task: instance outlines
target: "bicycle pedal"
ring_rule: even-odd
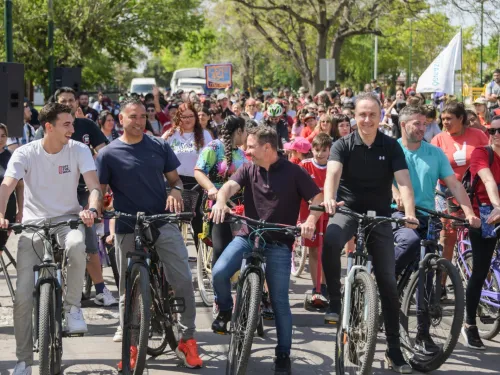
[[[184,298],[180,297],[171,297],[169,301],[172,313],[177,313],[181,314],[184,313],[185,309],[185,302]]]
[[[335,321],[326,320],[325,318],[324,323],[324,324],[331,325],[336,325],[339,323]]]
[[[484,316],[486,317],[479,317],[479,320],[484,324],[494,324],[497,319],[489,316]]]
[[[63,330],[62,337],[70,338],[77,337],[84,337],[85,334],[83,333],[72,333],[64,332]]]

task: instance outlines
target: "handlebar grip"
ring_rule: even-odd
[[[323,206],[316,205],[313,205],[309,206],[309,207],[311,211],[316,211],[325,212],[325,207]]]
[[[469,228],[470,226],[471,225],[467,222],[453,221],[452,222],[451,224],[452,228],[458,228],[462,227]]]
[[[178,216],[180,220],[187,221],[193,220],[194,214],[190,212],[181,212],[176,215]]]

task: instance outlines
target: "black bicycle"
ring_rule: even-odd
[[[164,266],[160,260],[154,245],[158,237],[158,231],[151,225],[156,222],[177,224],[181,221],[189,221],[193,218],[193,213],[161,214],[148,216],[141,212],[136,215],[131,215],[119,212],[110,213],[116,218],[122,217],[136,219],[134,231],[135,251],[127,253],[128,263],[126,274],[125,308],[122,347],[122,374],[127,375],[131,374],[139,375],[144,372],[146,361],[146,354],[157,356],[163,353],[168,344],[173,351],[177,348],[180,329],[178,322],[178,314],[184,313],[185,305],[184,298],[175,296],[167,279]],[[130,367],[131,350],[137,350],[137,357],[134,368]]]
[[[454,226],[468,226],[467,222],[463,219],[417,206],[417,210],[428,214],[426,232],[422,234],[420,253],[404,270],[399,276],[398,285],[398,292],[401,298],[400,334],[403,353],[413,368],[421,372],[429,372],[439,368],[449,357],[453,351],[457,343],[464,317],[464,291],[459,273],[452,263],[442,257],[442,247],[438,244],[439,234],[442,228],[441,218],[453,220]],[[425,328],[439,349],[432,352],[426,352],[416,341],[419,326]],[[454,296],[448,296],[447,302],[441,301],[442,292],[446,286],[442,281],[447,274],[446,280],[450,283],[448,289]]]
[[[56,223],[52,223],[48,220],[41,224],[9,224],[8,229],[17,234],[27,230],[34,231],[33,236],[38,235],[42,237],[44,249],[40,264],[33,267],[35,278],[35,284],[33,294],[34,299],[32,316],[33,328],[33,351],[39,354],[39,371],[41,375],[56,375],[61,373],[61,364],[63,351],[62,342],[62,337],[73,336],[83,336],[83,333],[71,334],[64,332],[62,327],[63,315],[63,299],[65,283],[63,276],[66,263],[66,256],[63,248],[59,246],[51,230],[59,227],[68,226],[73,230],[78,228],[83,223],[80,218]]]
[[[250,354],[254,333],[257,329],[260,336],[263,330],[260,309],[265,278],[265,267],[266,259],[263,254],[265,245],[263,235],[266,231],[288,233],[292,239],[300,234],[300,227],[265,222],[234,214],[228,214],[229,221],[245,223],[250,230],[249,241],[253,241],[253,249],[251,253],[246,253],[243,260],[237,285],[236,301],[230,327],[231,335],[226,370],[226,375],[245,375]]]
[[[383,223],[395,223],[402,226],[407,222],[403,219],[365,214],[360,214],[345,207],[338,207],[336,211],[353,218],[358,222],[355,251],[348,254],[347,272],[342,293],[342,308],[337,328],[335,358],[336,374],[341,375],[349,374],[364,375],[371,374],[376,345],[378,310],[378,303],[377,288],[374,280],[371,276],[372,268],[372,256],[368,254],[365,244],[371,230],[376,226]],[[324,206],[310,206],[311,210],[324,212]]]

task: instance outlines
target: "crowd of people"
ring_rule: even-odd
[[[496,231],[485,236],[485,229],[500,220],[500,116],[496,116],[500,79],[498,70],[493,87],[469,109],[452,98],[440,96],[435,103],[425,104],[426,98],[415,92],[416,85],[398,87],[394,97],[385,96],[376,80],[365,86],[364,91],[354,95],[353,90],[336,85],[313,96],[305,88],[280,90],[276,96],[227,90],[212,96],[180,92],[162,92],[156,87],[146,96],[131,94],[115,104],[101,93],[93,104],[88,93],[76,93],[70,88],[59,88],[31,123],[35,110],[28,102],[25,107],[25,133],[21,139],[8,138],[8,124],[0,124],[0,161],[4,171],[0,188],[0,227],[6,228],[9,222],[33,222],[81,217],[86,227],[56,233],[68,256],[68,291],[65,302],[65,329],[74,334],[87,332],[80,301],[84,273],[86,267],[96,288],[95,303],[106,306],[118,303],[105,285],[97,251],[93,220],[103,212],[102,198],[107,193],[113,194],[113,208],[120,212],[154,214],[182,210],[182,191],[200,185],[204,192],[198,200],[192,226],[195,242],[202,231],[204,202],[213,200],[211,234],[213,249],[213,281],[218,315],[211,326],[215,333],[226,333],[233,306],[230,278],[239,269],[244,252],[248,250],[245,227],[235,237],[230,226],[224,220],[231,196],[243,193],[245,213],[250,218],[291,225],[300,224],[304,243],[309,249],[313,294],[326,308],[325,320],[338,323],[341,306],[341,254],[345,246],[351,250],[357,224],[352,218],[334,211],[342,204],[357,212],[376,211],[378,215],[403,217],[407,227],[395,229],[385,223],[375,228],[367,245],[373,257],[375,274],[380,293],[387,341],[386,359],[395,371],[408,374],[412,370],[401,352],[399,334],[399,302],[395,277],[417,255],[426,217],[415,210],[415,205],[448,212],[450,203],[435,194],[436,189],[455,197],[455,202],[469,223],[474,265],[466,296],[467,314],[462,333],[469,348],[484,349],[475,321],[480,294],[496,244]],[[170,224],[160,226],[156,246],[176,294],[185,298],[186,308],[180,319],[182,333],[176,353],[189,368],[203,367],[194,336],[196,309],[187,250],[178,227]],[[288,293],[291,266],[290,251],[295,240],[271,233],[265,249],[267,287],[278,333],[274,374],[291,374],[292,318]],[[30,375],[33,362],[31,321],[33,269],[44,244],[27,232],[19,238],[17,291],[14,307],[17,363],[14,375]],[[110,242],[114,242],[121,276],[126,269],[126,252],[134,247],[132,224],[124,218],[110,224]],[[426,324],[421,324],[414,348],[428,354],[437,350]],[[441,237],[444,258],[451,259],[457,235],[452,226],[445,224]],[[122,342],[125,277],[120,277],[119,293],[120,323],[112,341]],[[460,181],[469,168],[472,178],[480,177],[472,203]],[[322,250],[323,273],[317,274],[319,240],[314,231],[327,227]],[[323,204],[329,216],[309,210],[309,204]],[[1,232],[0,246],[4,247],[8,237]],[[393,213],[390,206],[394,200],[400,211]],[[321,290],[316,290],[316,279],[321,279]],[[441,298],[447,299],[445,286]]]

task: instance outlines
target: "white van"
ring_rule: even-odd
[[[152,93],[153,90],[153,86],[157,85],[156,84],[156,82],[155,78],[135,78],[131,81],[129,93],[134,93],[141,94],[145,95],[149,93]]]
[[[185,69],[176,70],[173,74],[170,85],[172,92],[176,93],[175,92],[180,89],[184,90],[186,93],[192,90],[199,94],[205,93],[206,82],[205,81],[205,69],[197,68],[189,68]]]

